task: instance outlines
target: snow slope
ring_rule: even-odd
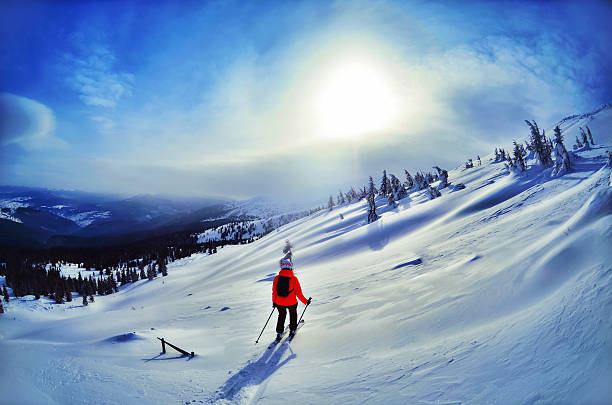
[[[298,403],[487,404],[607,404],[612,396],[612,185],[611,168],[605,168],[605,150],[612,150],[612,108],[587,116],[580,116],[564,121],[566,138],[570,143],[586,120],[598,145],[574,154],[574,171],[556,179],[545,173],[509,174],[503,163],[484,162],[482,166],[448,171],[451,183],[465,183],[465,190],[442,190],[442,197],[429,202],[421,192],[414,193],[391,209],[379,201],[380,220],[367,225],[364,201],[294,221],[249,245],[227,246],[214,255],[197,255],[168,265],[169,277],[134,283],[83,308],[77,296],[71,304],[56,305],[27,298],[9,302],[0,318],[1,402],[25,404],[108,403]],[[253,344],[271,310],[271,285],[286,238],[294,245],[294,265],[306,296],[314,297],[305,315],[306,323],[290,346],[284,343],[269,351],[265,347],[274,336],[272,320],[258,346]],[[161,355],[158,336],[198,355],[193,360],[173,352]]]

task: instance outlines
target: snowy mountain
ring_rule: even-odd
[[[135,240],[150,235],[151,230],[159,234],[180,231],[198,231],[230,222],[245,220],[261,220],[280,215],[290,208],[280,206],[267,199],[260,197],[244,201],[234,201],[215,198],[172,198],[149,195],[139,195],[127,198],[99,194],[20,187],[2,186],[0,190],[0,243],[15,245],[35,246],[40,245],[88,245],[114,239],[120,235],[130,235],[124,239]],[[105,239],[99,239],[102,235]]]
[[[131,284],[115,294],[97,298],[95,304],[83,307],[75,302],[57,305],[30,297],[10,300],[0,318],[0,353],[5,371],[0,382],[3,402],[25,404],[58,403],[240,403],[283,404],[292,399],[301,403],[478,404],[607,404],[612,396],[612,219],[612,173],[606,152],[612,149],[612,108],[589,115],[572,117],[563,122],[565,139],[572,141],[581,126],[589,123],[596,145],[572,153],[573,172],[552,178],[549,169],[514,173],[503,163],[484,159],[481,166],[448,170],[450,184],[464,183],[466,189],[444,188],[441,197],[429,201],[425,190],[413,192],[392,208],[382,197],[376,201],[380,220],[367,224],[367,203],[362,201],[323,211],[290,223],[248,245],[226,246],[213,255],[199,254],[168,265],[169,277]],[[306,322],[294,341],[267,350],[266,343],[274,339],[272,320],[263,334],[263,344],[253,345],[271,310],[271,286],[286,239],[294,244],[294,265],[305,295],[314,297],[304,316]],[[157,336],[196,354],[196,358],[182,357],[170,349],[163,355]]]

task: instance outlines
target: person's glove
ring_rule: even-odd
[[[275,303],[273,303],[273,308],[276,308],[277,306],[277,304]]]
[[[312,297],[309,297],[308,302],[307,300],[307,305],[311,305],[310,304],[312,300]]]

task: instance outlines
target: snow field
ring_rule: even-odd
[[[608,382],[612,380],[612,192],[610,169],[603,168],[605,149],[612,150],[612,109],[564,123],[567,143],[571,143],[579,126],[587,121],[598,145],[575,155],[575,170],[552,180],[545,172],[510,176],[502,163],[491,163],[484,157],[482,166],[448,171],[450,183],[465,183],[466,190],[442,190],[442,197],[429,202],[417,191],[390,209],[379,199],[380,220],[367,225],[365,202],[346,205],[293,222],[248,245],[226,246],[213,255],[197,255],[168,265],[169,277],[135,283],[84,308],[54,305],[52,311],[32,310],[29,302],[12,302],[5,306],[8,316],[0,317],[0,351],[5,369],[0,387],[8,403],[245,403],[280,404],[290,400],[303,403],[520,404],[606,404],[612,396]],[[253,344],[271,310],[271,285],[286,238],[294,245],[294,265],[305,295],[314,299],[304,316],[306,323],[292,343],[265,350],[274,335],[275,314],[258,345]],[[159,336],[197,355],[192,360],[171,350],[162,356]]]

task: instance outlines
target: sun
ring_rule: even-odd
[[[399,110],[398,101],[391,85],[391,81],[383,68],[365,60],[348,60],[337,64],[326,73],[321,81],[313,103],[314,118],[319,135],[329,138],[351,138],[383,131],[390,128],[398,116]]]

